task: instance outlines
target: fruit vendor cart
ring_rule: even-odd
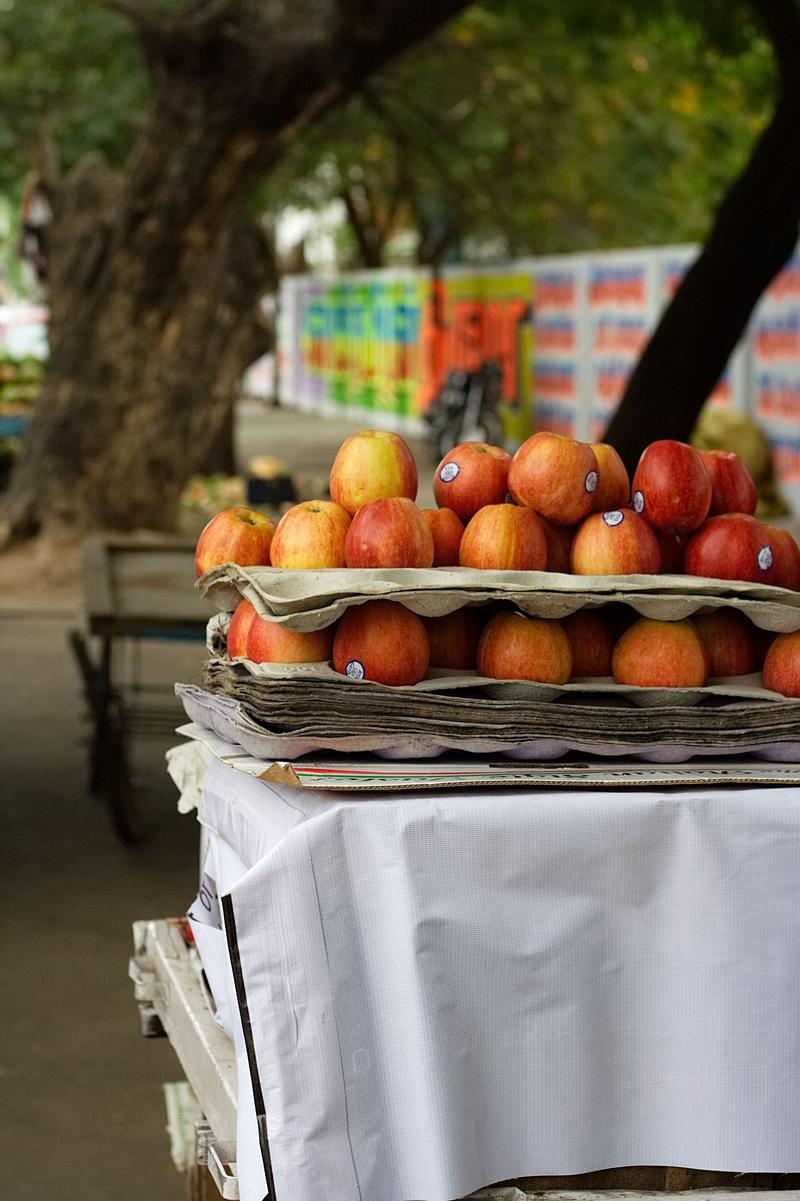
[[[478,766],[311,762],[299,774],[255,760],[197,727],[185,727],[191,742],[171,754],[171,773],[183,787],[183,808],[199,803],[205,850],[198,894],[186,920],[137,922],[131,971],[146,1035],[167,1033],[198,1101],[195,1155],[205,1170],[192,1178],[199,1198],[211,1179],[222,1197],[309,1197],[324,1179],[326,1196],[451,1198],[505,1177],[498,1201],[519,1197],[510,1187],[572,1199],[678,1191],[700,1201],[797,1201],[796,1033],[790,1032],[795,962],[773,962],[774,947],[798,921],[790,910],[800,829],[796,813],[797,768],[751,765],[723,785],[723,769],[641,766],[639,778],[628,768],[543,765],[483,768],[495,778],[476,787]],[[608,1161],[600,1145],[621,1136],[632,1141]],[[752,856],[752,842],[766,831],[774,851]],[[521,1142],[528,1150],[527,1171],[515,1156]]]
[[[800,1058],[798,863],[800,838],[797,701],[766,698],[753,681],[712,683],[699,696],[650,696],[643,708],[613,685],[505,685],[471,677],[464,696],[441,680],[390,690],[314,665],[235,665],[224,658],[225,622],[214,620],[204,686],[179,689],[191,722],[169,763],[186,811],[196,805],[203,835],[200,888],[185,923],[139,923],[132,969],[140,1004],[168,1032],[200,1105],[197,1152],[223,1196],[290,1201],[358,1197],[375,1201],[449,1201],[504,1182],[497,1199],[518,1198],[511,1188],[565,1197],[678,1190],[699,1198],[799,1197],[800,1114],[795,1087]],[[773,630],[798,627],[800,606],[786,590],[664,578],[574,579],[525,573],[376,573],[292,574],[228,566],[206,576],[203,586],[223,612],[245,597],[272,620],[313,629],[377,593],[415,610],[503,598],[525,611],[564,612],[610,601],[664,616],[713,606],[741,608]]]

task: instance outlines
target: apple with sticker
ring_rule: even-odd
[[[509,471],[508,486],[513,499],[520,505],[527,507],[557,525],[576,525],[592,511],[600,476],[598,461],[591,447],[585,443],[545,431],[541,431],[524,441],[513,457]]]
[[[459,444],[442,459],[434,472],[433,491],[437,505],[451,510],[465,523],[484,506],[505,502],[508,489],[508,475],[512,456],[501,447],[473,441]]]
[[[430,663],[430,641],[422,619],[399,603],[383,600],[376,600],[349,607],[338,622],[333,642],[333,666],[336,671],[354,681],[368,681],[393,686],[414,685],[425,677]]]
[[[631,509],[619,509],[589,516],[578,529],[572,541],[571,564],[573,573],[579,575],[602,575],[657,574],[661,567],[661,555],[657,536],[647,523]]]

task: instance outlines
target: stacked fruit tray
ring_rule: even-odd
[[[742,752],[789,760],[800,759],[800,554],[791,535],[755,520],[755,490],[737,456],[702,454],[681,443],[659,442],[646,449],[632,482],[612,449],[538,433],[511,458],[502,449],[475,443],[458,447],[438,465],[434,486],[438,509],[416,508],[416,466],[401,438],[367,430],[345,441],[330,472],[331,500],[305,502],[290,509],[277,526],[248,510],[228,510],[211,521],[197,544],[199,586],[221,612],[211,623],[204,689],[178,686],[189,717],[259,757],[288,759],[317,750],[369,751],[406,757],[435,755],[448,748],[543,759],[575,751],[679,761],[697,755]]]

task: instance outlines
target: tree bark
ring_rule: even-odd
[[[53,521],[84,529],[174,528],[181,491],[188,477],[203,466],[229,414],[244,368],[268,346],[269,331],[259,312],[259,298],[275,284],[271,243],[244,207],[254,185],[304,127],[350,93],[370,73],[466,5],[463,0],[188,0],[178,15],[164,17],[132,0],[111,0],[136,26],[153,78],[153,101],[122,172],[111,173],[96,159],[86,159],[63,180],[48,181],[54,216],[49,251],[50,353],[42,391],[2,515],[6,532],[25,534]]]
[[[757,142],[747,166],[722,201],[706,243],[677,290],[630,377],[621,402],[603,437],[615,447],[632,472],[644,447],[653,440],[667,438],[687,441],[703,404],[715,386],[763,291],[789,258],[797,242],[800,217],[800,159],[796,148],[800,123],[800,7],[797,0],[753,0],[774,48],[780,79],[774,117]]]

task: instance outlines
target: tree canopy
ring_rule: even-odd
[[[318,209],[337,199],[345,204],[350,223],[341,239],[341,265],[377,265],[393,258],[492,257],[700,239],[713,207],[738,171],[769,112],[774,71],[769,43],[746,6],[735,12],[717,0],[700,8],[683,0],[650,0],[639,4],[589,0],[486,0],[472,5],[425,42],[376,74],[368,84],[291,144],[278,167],[256,191],[253,204],[274,216],[289,206]],[[115,166],[123,162],[147,101],[149,81],[130,22],[98,0],[3,0],[0,4],[0,104],[7,118],[0,128],[0,190],[16,204],[24,178],[51,146],[65,169],[91,150]],[[154,7],[169,11],[179,5],[163,0]]]

